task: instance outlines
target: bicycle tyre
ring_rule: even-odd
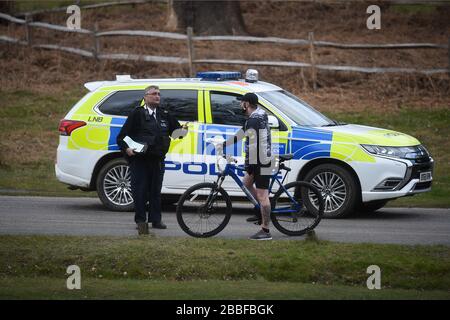
[[[283,214],[272,212],[277,209],[277,205],[280,205],[280,196],[286,193],[280,188],[276,193],[272,199],[272,208],[271,219],[274,226],[281,232],[290,236],[300,236],[314,229],[318,225],[322,218],[324,211],[324,202],[320,191],[313,185],[307,182],[299,181],[296,181],[283,185],[295,199],[301,203],[301,197],[306,195],[305,191],[312,192],[316,195],[319,200],[319,211],[312,205],[310,201],[304,201],[302,208],[298,212]],[[293,223],[289,225],[294,229],[288,228],[281,222],[290,222],[291,219]],[[285,198],[285,203],[293,203],[290,200]],[[300,225],[299,220],[300,220],[306,223]],[[289,190],[294,190],[293,193]]]
[[[176,210],[178,224],[184,232],[191,236],[199,238],[204,238],[213,236],[222,231],[229,222],[232,212],[232,205],[231,200],[226,191],[222,188],[217,189],[217,185],[214,183],[199,183],[187,189],[180,198],[177,204],[177,212]],[[217,190],[220,195],[221,199],[216,197],[213,202],[219,199],[222,201],[225,207],[220,214],[222,217],[220,222],[214,229],[204,232],[202,227],[199,232],[195,230],[187,223],[189,213],[192,216],[199,215],[200,220],[208,220],[214,213],[205,211],[205,203],[207,199],[207,196],[213,189]],[[199,194],[206,199],[199,199],[198,201],[194,202],[197,198]],[[187,212],[187,209],[191,209],[195,212]],[[217,217],[220,215],[216,214],[213,217]],[[206,190],[200,192],[200,189],[204,189]],[[197,194],[194,194],[195,191],[199,191]],[[209,221],[205,224],[209,225]],[[196,211],[196,206],[199,206]]]

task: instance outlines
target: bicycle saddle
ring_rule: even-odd
[[[285,154],[279,155],[280,162],[286,161],[287,160],[291,160],[293,158],[293,154],[292,153],[290,154]]]

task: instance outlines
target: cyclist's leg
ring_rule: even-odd
[[[260,204],[261,210],[261,214],[262,222],[261,226],[264,228],[269,229],[270,216],[271,212],[271,206],[269,198],[269,194],[268,189],[266,189],[256,188],[256,197]]]
[[[271,206],[269,198],[269,192],[268,192],[271,176],[269,175],[261,174],[261,166],[254,172],[254,179],[256,188],[256,197],[259,203],[261,208],[262,226],[264,228],[269,229],[270,216],[271,212]]]
[[[246,172],[244,177],[243,179],[243,183],[248,189],[255,199],[257,199],[256,190],[254,186],[254,174],[252,173],[248,173]],[[249,217],[246,222],[251,222],[260,223],[261,217],[260,210],[255,207],[253,210],[253,216]]]
[[[246,172],[245,173],[243,180],[242,180],[244,185],[245,185],[254,197],[256,198],[256,190],[254,186],[254,177],[253,173],[251,174],[250,174]]]

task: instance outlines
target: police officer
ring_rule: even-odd
[[[161,215],[161,191],[164,174],[164,159],[170,145],[170,135],[174,138],[183,138],[187,133],[187,126],[181,127],[180,123],[166,110],[160,107],[160,91],[158,86],[153,85],[146,88],[144,92],[144,97],[145,105],[142,107],[137,107],[130,113],[117,138],[117,143],[125,155],[125,157],[128,161],[131,173],[131,189],[135,205],[135,221],[137,225],[138,234],[148,234],[148,229],[146,207],[147,200],[149,203],[148,222],[151,222],[153,228],[162,229],[167,229],[166,225],[162,222]],[[144,152],[138,153],[133,149],[123,140],[126,136],[139,143],[146,144],[147,148]]]

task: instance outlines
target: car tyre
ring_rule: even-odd
[[[360,198],[358,185],[353,175],[344,167],[334,164],[321,164],[311,169],[304,178],[304,181],[309,182],[316,186],[322,193],[322,196],[325,203],[324,218],[343,218],[348,216],[353,213]]]
[[[131,188],[130,173],[127,161],[122,158],[117,158],[106,163],[99,172],[96,183],[97,191],[99,197],[104,206],[113,211],[134,211],[134,202],[131,193]]]

